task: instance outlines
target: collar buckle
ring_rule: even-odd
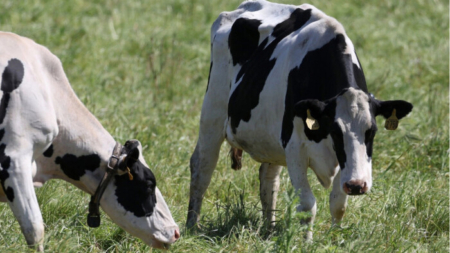
[[[117,171],[120,159],[119,157],[113,154],[112,154],[108,162],[107,166],[109,170],[112,170]]]

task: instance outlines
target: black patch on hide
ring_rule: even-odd
[[[54,151],[53,149],[53,145],[52,143],[49,147],[43,154],[45,157],[50,157],[52,156]]]
[[[100,167],[100,157],[96,154],[87,155],[78,157],[74,155],[70,154],[66,154],[62,157],[59,156],[55,158],[55,163],[59,165],[61,169],[70,179],[79,181],[81,177],[85,174],[86,170],[93,171]]]
[[[251,110],[255,108],[259,103],[259,96],[264,87],[268,76],[272,70],[276,62],[275,58],[271,60],[270,59],[279,42],[293,32],[301,28],[309,19],[311,15],[311,10],[297,9],[291,13],[290,17],[275,27],[271,35],[276,38],[268,45],[268,37],[256,48],[252,54],[244,54],[240,57],[235,57],[237,64],[248,58],[243,64],[234,82],[238,82],[242,77],[242,80],[231,95],[228,106],[228,115],[230,119],[230,123],[233,133],[236,133],[236,128],[238,127],[241,120],[248,122],[251,117]],[[245,19],[241,19],[242,26],[246,22],[251,22]],[[255,22],[249,27],[255,27],[256,22]],[[246,44],[254,45],[254,41]],[[244,41],[239,42],[244,44]]]

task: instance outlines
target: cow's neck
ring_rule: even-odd
[[[49,179],[55,178],[59,178],[70,182],[79,188],[91,194],[94,193],[102,176],[105,172],[108,160],[116,143],[112,136],[106,131],[94,115],[92,115],[76,96],[66,79],[58,88],[53,91],[53,101],[64,101],[58,105],[54,104],[56,116],[58,123],[59,132],[52,144],[53,154],[48,158],[49,153],[37,159],[38,171],[35,177],[36,185],[39,185],[39,181],[44,182]]]

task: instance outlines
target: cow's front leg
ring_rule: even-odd
[[[29,246],[43,252],[44,226],[42,216],[41,214],[33,185],[32,174],[31,156],[25,157],[15,158],[2,154],[1,160],[0,183],[7,197],[8,203],[13,213],[20,225],[23,234]]]
[[[291,182],[293,186],[300,198],[300,203],[297,207],[297,212],[310,212],[311,216],[301,221],[303,225],[304,224],[308,226],[308,230],[305,237],[308,241],[312,240],[312,226],[314,222],[316,214],[316,200],[313,194],[309,184],[307,176],[308,162],[308,158],[302,155],[307,152],[301,152],[301,150],[291,146],[287,148],[288,152],[286,158],[288,170]]]
[[[346,208],[347,201],[348,195],[342,192],[340,188],[340,169],[339,167],[338,173],[334,179],[333,184],[333,188],[330,194],[330,199],[329,197],[330,205],[330,210],[332,218],[332,221],[333,225],[338,225],[341,221],[344,215]]]
[[[311,216],[302,220],[302,224],[308,225],[308,230],[305,236],[307,240],[312,240],[312,227],[315,219],[316,213],[316,200],[313,194],[308,181],[307,176],[307,166],[301,166],[293,167],[288,165],[288,169],[291,181],[296,191],[300,198],[300,203],[297,207],[297,212],[310,212]]]
[[[277,195],[279,190],[280,180],[279,176],[282,169],[282,166],[275,165],[266,163],[262,163],[259,170],[260,188],[260,196],[262,207],[263,216],[266,220],[269,229],[273,228],[275,224],[275,219],[274,210],[276,209],[276,205]]]
[[[191,177],[190,190],[190,196],[186,226],[189,228],[193,227],[199,220],[202,203],[204,195],[210,183],[213,172],[216,166],[220,150],[220,147],[224,139],[222,136],[203,136],[201,134],[194,152],[190,160]]]

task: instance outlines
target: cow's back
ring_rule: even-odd
[[[284,163],[284,149],[290,140],[294,129],[293,107],[298,101],[309,98],[324,100],[336,96],[343,88],[358,87],[367,91],[363,74],[352,44],[341,24],[311,5],[296,6],[276,4],[263,1],[251,1],[242,3],[237,10],[230,12],[223,12],[213,24],[211,34],[212,48],[210,77],[201,116],[216,112],[225,122],[225,135],[231,145],[245,150],[255,159],[261,162]]]

